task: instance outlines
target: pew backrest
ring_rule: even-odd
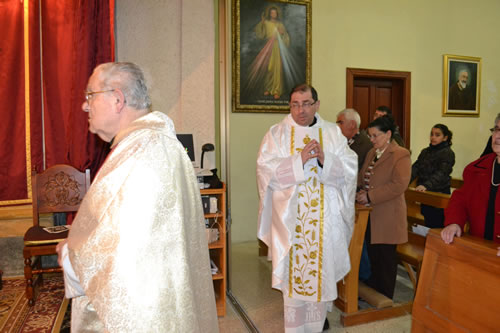
[[[426,238],[425,257],[421,271],[419,285],[412,311],[412,332],[498,332],[498,305],[500,301],[500,261],[496,254],[496,248],[498,244],[478,238],[467,235],[457,238],[450,244],[446,244],[442,241],[438,230],[431,230]]]
[[[405,193],[405,198],[407,206],[407,213],[409,228],[410,231],[413,224],[419,224],[424,225],[424,219],[420,212],[420,205],[423,204],[439,208],[446,208],[451,196],[452,195],[429,191],[421,192],[415,190],[416,180],[409,185],[409,186]],[[452,178],[451,183],[452,190],[463,186],[463,180],[454,178]]]

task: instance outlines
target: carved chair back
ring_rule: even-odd
[[[68,165],[57,164],[40,173],[33,171],[32,176],[33,206],[33,223],[36,227],[39,223],[39,213],[45,213],[68,212],[76,212],[85,194],[90,186],[90,171],[81,172],[73,167]]]

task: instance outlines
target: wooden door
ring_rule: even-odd
[[[361,128],[365,128],[372,121],[376,108],[382,105],[388,106],[393,112],[393,116],[407,147],[410,145],[410,82],[411,74],[407,72],[383,71],[347,68],[346,104],[348,108],[353,108],[357,110],[361,118]]]

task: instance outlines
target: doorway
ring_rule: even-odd
[[[410,103],[411,87],[411,72],[347,68],[346,71],[346,107],[356,109],[360,115],[361,119],[361,128],[365,128],[373,120],[373,116],[377,107],[383,105],[387,106],[392,110],[394,119],[407,148],[410,148],[410,131],[411,109]]]

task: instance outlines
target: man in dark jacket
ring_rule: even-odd
[[[358,171],[362,167],[367,153],[372,147],[371,143],[365,132],[360,132],[359,129],[361,121],[359,115],[357,111],[353,109],[345,109],[337,114],[337,119],[336,123],[340,128],[343,135],[347,138],[349,146],[358,156]]]

